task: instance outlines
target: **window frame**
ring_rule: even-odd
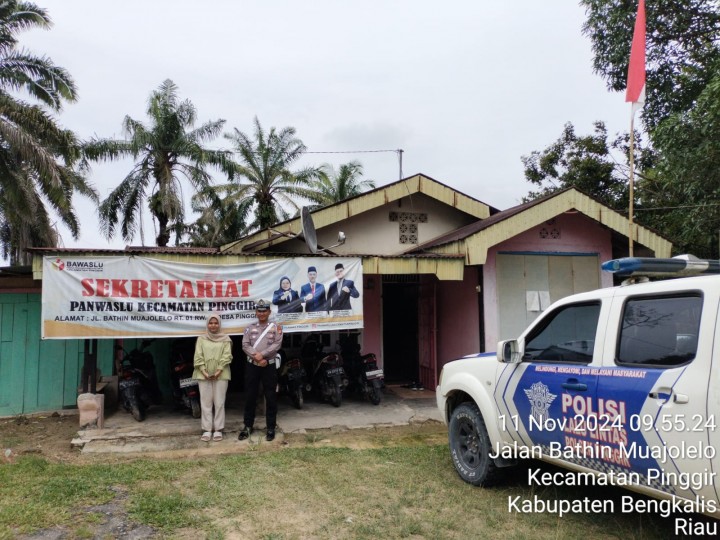
[[[702,290],[696,289],[688,289],[688,290],[636,295],[626,297],[623,302],[618,321],[618,327],[613,359],[616,366],[625,368],[646,369],[650,368],[655,369],[661,369],[665,370],[685,367],[693,362],[697,357],[697,352],[699,345],[699,338],[696,346],[694,354],[691,358],[683,362],[675,364],[642,363],[632,362],[624,362],[619,359],[622,344],[623,328],[627,307],[630,302],[648,300],[663,300],[696,298],[700,298],[700,317],[698,321],[696,330],[698,338],[702,323],[704,304],[704,295]]]
[[[595,345],[598,339],[598,331],[603,303],[601,299],[595,299],[565,304],[556,308],[541,319],[537,325],[533,327],[523,339],[523,352],[522,363],[548,363],[559,364],[588,365],[593,362],[593,356]],[[581,307],[597,307],[597,317],[594,337],[589,359],[585,360],[565,360],[555,359],[529,358],[527,348],[530,341],[535,338],[548,328],[560,313],[569,309]]]

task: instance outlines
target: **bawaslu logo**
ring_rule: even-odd
[[[52,264],[56,269],[60,271],[64,270],[65,266],[65,263],[59,258],[55,260],[57,261],[52,262]]]
[[[61,265],[68,271],[98,272],[102,272],[104,263],[96,261],[65,261],[64,263],[58,259]],[[64,268],[59,268],[62,270]]]

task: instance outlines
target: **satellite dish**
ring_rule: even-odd
[[[310,212],[307,207],[302,207],[301,212],[301,219],[302,235],[309,250],[313,254],[317,253],[317,237],[315,227]]]

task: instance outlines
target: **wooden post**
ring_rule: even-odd
[[[634,236],[634,113],[631,118],[630,133],[630,148],[629,163],[630,167],[629,176],[629,232],[628,236],[629,244],[629,248],[628,257],[634,257],[634,248],[633,244]]]
[[[84,341],[84,360],[83,367],[81,371],[82,375],[82,392],[85,393],[89,392],[95,394],[97,390],[97,339],[87,340]]]

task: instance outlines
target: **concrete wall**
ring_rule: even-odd
[[[339,230],[346,234],[346,241],[344,245],[333,248],[333,252],[343,255],[347,254],[394,255],[410,249],[416,244],[404,244],[400,242],[400,222],[390,221],[390,212],[421,214],[427,214],[427,222],[417,223],[418,243],[423,243],[477,220],[473,217],[423,194],[415,194],[410,197],[406,197],[348,218],[339,223],[316,229],[318,244],[326,247],[336,244]],[[307,253],[307,249],[302,241],[295,239],[271,247],[267,251],[287,253]]]
[[[478,269],[474,267],[466,267],[463,281],[438,281],[436,302],[437,314],[437,360],[438,374],[441,367],[449,361],[468,354],[479,352],[479,323],[478,293],[476,289],[478,283]]]
[[[498,339],[498,301],[496,285],[496,255],[500,252],[528,252],[554,254],[567,253],[598,254],[600,262],[612,259],[611,231],[603,227],[593,220],[579,213],[566,213],[556,217],[553,221],[536,227],[491,248],[488,252],[487,261],[483,268],[484,276],[484,305],[486,338],[485,345],[487,351],[495,351]],[[613,285],[612,274],[600,272],[601,287],[609,287]],[[557,230],[560,234],[558,239],[551,236],[541,236],[542,229],[548,231]]]

